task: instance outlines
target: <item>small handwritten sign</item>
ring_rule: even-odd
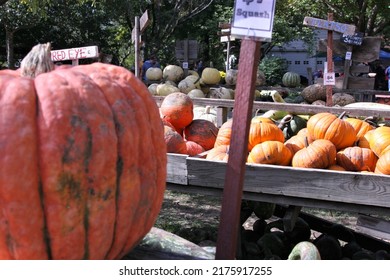
[[[75,60],[98,57],[98,47],[96,46],[89,46],[87,47],[83,47],[68,49],[55,50],[51,51],[51,60],[54,61]]]
[[[363,41],[363,38],[364,34],[360,32],[356,32],[356,33],[352,35],[342,34],[341,37],[341,41],[344,43],[351,45],[355,45],[359,46],[362,45]]]
[[[234,14],[233,18],[233,22],[231,26],[231,35],[236,37],[251,38],[260,40],[265,41],[271,41],[272,36],[273,22],[275,10],[275,0],[268,1],[258,0],[245,0],[241,1],[235,1]]]

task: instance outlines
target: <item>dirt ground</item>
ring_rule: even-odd
[[[195,194],[181,193],[167,190],[165,194],[163,205],[155,225],[157,227],[173,233],[201,246],[213,246],[217,239],[218,228],[221,208],[221,198],[213,196],[208,196]],[[357,218],[356,213],[348,213],[337,211],[322,209],[315,209],[303,208],[302,211],[312,214],[332,222],[340,223],[352,229],[355,229]],[[245,229],[252,229],[252,225],[257,218],[253,213],[243,225]],[[313,234],[316,235],[315,231]]]

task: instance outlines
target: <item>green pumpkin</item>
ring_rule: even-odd
[[[307,124],[307,120],[297,115],[291,115],[289,114],[284,117],[280,122],[278,126],[282,129],[284,135],[286,140],[297,134],[301,129],[305,128]]]
[[[301,84],[301,79],[299,74],[294,72],[287,72],[283,75],[282,80],[282,82],[284,86],[289,87],[299,87]]]

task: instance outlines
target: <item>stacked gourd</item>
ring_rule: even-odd
[[[218,128],[212,121],[205,119],[194,119],[194,107],[192,99],[188,95],[181,92],[174,92],[165,97],[160,107],[160,115],[164,126],[165,136],[165,142],[167,146],[167,152],[170,153],[186,154],[191,155],[197,155],[214,147],[215,140],[218,133]]]
[[[304,168],[314,168],[376,173],[390,175],[390,127],[384,126],[375,127],[373,124],[357,118],[347,117],[343,114],[339,116],[325,112],[313,115],[308,119],[306,127],[287,137],[276,123],[269,118],[259,117],[253,118],[250,126],[248,142],[248,163],[265,164],[271,164]],[[220,127],[213,150],[206,155],[208,160],[227,160],[228,156],[231,132],[232,120],[226,122]]]

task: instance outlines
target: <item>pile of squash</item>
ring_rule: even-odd
[[[255,164],[270,164],[306,168],[314,168],[374,173],[390,175],[390,127],[384,126],[377,126],[370,121],[352,117],[348,117],[343,114],[339,116],[330,113],[324,112],[310,116],[305,124],[298,116],[287,115],[278,124],[271,119],[260,116],[252,119],[250,126],[248,144],[248,155],[247,162]],[[220,127],[213,149],[209,151],[206,158],[210,160],[223,160],[227,161],[231,134],[232,120],[228,120]]]
[[[166,143],[168,153],[186,154],[192,156],[196,155],[213,148],[219,130],[213,121],[205,119],[194,119],[194,107],[192,99],[187,94],[180,92],[173,92],[164,98],[164,99],[160,106],[160,115],[164,128],[165,143]]]

